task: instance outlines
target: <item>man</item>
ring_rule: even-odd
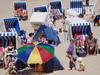
[[[93,33],[89,33],[89,34],[85,39],[85,43],[87,54],[88,57],[89,51],[90,50],[94,48],[94,55],[96,55],[96,52],[98,48],[97,39],[93,38]]]

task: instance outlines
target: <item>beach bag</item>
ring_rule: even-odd
[[[74,48],[74,44],[72,43],[71,42],[66,52],[67,53],[69,54],[73,54]]]

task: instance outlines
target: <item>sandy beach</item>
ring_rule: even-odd
[[[13,14],[14,9],[13,2],[27,1],[25,2],[27,2],[28,16],[28,20],[26,21],[19,21],[20,23],[21,29],[24,29],[26,32],[28,37],[28,35],[31,31],[33,34],[34,30],[30,23],[30,19],[32,14],[32,9],[33,7],[46,5],[51,1],[59,1],[57,0],[0,0],[0,24],[2,24],[2,20],[3,18],[14,17],[14,12]],[[83,72],[73,71],[69,71],[63,70],[55,71],[52,73],[46,73],[34,72],[30,71],[32,72],[26,72],[23,74],[21,75],[99,75],[100,73],[100,54],[96,55],[98,56],[91,55],[87,57],[83,57],[86,68],[87,69]],[[69,45],[69,42],[63,43],[63,33],[59,33],[60,41],[61,39],[61,44],[59,46],[55,47],[55,55],[57,56],[61,63],[64,68],[67,69],[68,67],[69,60],[66,56],[66,51]],[[96,26],[94,27],[92,23],[92,29],[94,36],[94,37],[98,39],[99,49],[100,47],[100,26]],[[100,8],[100,0],[97,0],[95,7],[94,5],[94,10],[95,14],[94,16],[100,13],[98,11]],[[69,8],[70,3],[68,2],[71,0],[59,0],[62,1],[62,8],[65,9]],[[64,20],[62,19],[58,20],[57,20],[55,24],[56,24],[56,27],[54,28],[58,29],[62,27],[62,23],[60,23]],[[0,75],[4,75],[7,71],[8,70],[4,70],[2,67],[0,70]],[[89,19],[91,15],[85,15],[83,19],[85,19],[87,21]],[[79,67],[79,64],[78,61],[76,65]]]

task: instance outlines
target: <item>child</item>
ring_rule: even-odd
[[[76,69],[76,60],[78,56],[77,55],[73,55],[73,56],[69,54],[66,56],[70,59],[69,64],[69,68],[67,69],[68,71],[71,70],[75,71]]]
[[[81,71],[85,71],[85,66],[83,62],[82,63],[83,59],[82,57],[81,57],[77,59],[80,64],[80,68],[76,70]]]
[[[16,62],[18,58],[15,56],[18,55],[14,53],[12,56],[11,61],[10,59],[8,71],[10,74],[16,74],[17,72],[16,65],[15,67],[16,63]]]

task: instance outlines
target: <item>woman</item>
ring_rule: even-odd
[[[82,45],[82,40],[79,38],[78,38],[76,33],[73,33],[73,37],[72,41],[74,42],[76,47],[77,47],[77,51],[79,52],[79,46],[83,52],[84,51]]]
[[[6,54],[4,58],[4,61],[5,65],[4,69],[7,69],[8,67],[9,62],[11,57],[12,57],[12,55],[14,52],[14,47],[13,42],[10,42],[8,47],[6,49]]]
[[[85,44],[87,53],[87,57],[89,54],[89,50],[93,49],[94,47],[94,55],[96,55],[96,52],[98,48],[97,40],[94,38],[93,37],[93,33],[89,33],[89,34],[85,39]]]
[[[38,42],[41,43],[48,43],[48,41],[46,40],[44,31],[41,31],[40,35],[38,37]]]
[[[3,57],[4,53],[4,46],[3,48],[1,42],[0,45],[0,62],[2,57]]]
[[[27,43],[33,43],[33,37],[34,33],[29,33],[29,37],[27,39]]]

